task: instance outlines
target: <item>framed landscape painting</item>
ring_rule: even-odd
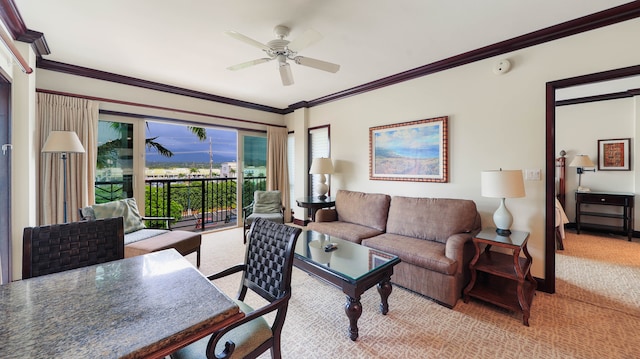
[[[611,170],[611,171],[616,170],[626,171],[630,170],[630,138],[625,138],[623,139],[616,139],[598,140],[598,170],[602,171]]]
[[[448,117],[442,117],[381,126],[371,127],[369,135],[369,157],[370,179],[375,180],[409,181],[424,182],[448,182]]]

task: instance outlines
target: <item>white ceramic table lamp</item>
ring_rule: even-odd
[[[317,184],[317,196],[321,199],[325,199],[329,189],[329,187],[326,183],[326,178],[325,174],[334,174],[334,168],[332,162],[330,158],[314,158],[312,162],[309,174],[319,174],[319,181]]]
[[[494,212],[493,219],[497,228],[496,232],[500,235],[506,236],[510,235],[510,228],[513,222],[513,217],[506,207],[505,202],[505,198],[513,198],[524,197],[525,193],[523,177],[521,170],[495,170],[491,171],[483,171],[481,174],[481,193],[482,197],[500,198],[501,202],[499,208]]]

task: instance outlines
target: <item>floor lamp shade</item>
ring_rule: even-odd
[[[521,170],[498,170],[496,171],[483,171],[481,174],[481,193],[482,197],[500,198],[501,202],[499,207],[494,214],[493,218],[499,235],[509,235],[511,225],[513,222],[513,217],[506,207],[505,202],[505,198],[513,198],[524,197],[525,193],[523,177]]]
[[[85,151],[76,133],[72,131],[51,131],[42,149],[42,153],[60,153],[63,161],[63,214],[64,222],[67,223],[67,166],[66,162],[68,153],[84,153]]]
[[[322,199],[326,198],[329,188],[326,182],[326,178],[325,174],[334,174],[334,168],[332,162],[330,158],[314,158],[312,162],[309,174],[319,174],[319,181],[317,185],[317,193],[318,197]]]

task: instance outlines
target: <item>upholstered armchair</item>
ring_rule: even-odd
[[[269,191],[259,191],[254,191],[254,198],[252,203],[243,208],[243,220],[245,231],[245,244],[249,228],[255,219],[259,218],[263,218],[276,223],[284,224],[284,209],[282,202],[281,192],[279,190]]]

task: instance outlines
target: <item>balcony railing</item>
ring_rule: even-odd
[[[195,179],[184,178],[178,179],[145,179],[145,195],[144,212],[147,217],[172,217],[176,219],[172,224],[171,228],[195,231],[200,231],[228,227],[234,227],[238,225],[238,217],[242,215],[242,208],[250,204],[255,190],[264,190],[266,186],[266,177],[245,177],[242,186],[242,204],[238,207],[237,192],[237,178],[217,178]],[[115,200],[126,197],[123,187],[126,181],[114,181],[96,182],[96,202],[101,203]],[[150,227],[161,227],[165,225],[163,221],[152,222],[146,224]]]

